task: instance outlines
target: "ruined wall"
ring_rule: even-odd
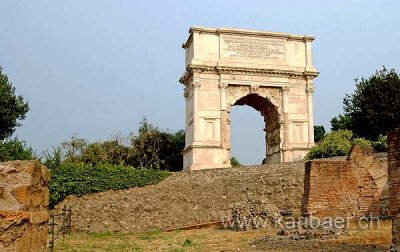
[[[310,161],[306,163],[305,176],[304,193],[302,207],[303,214],[307,215],[311,214],[318,217],[344,217],[357,218],[371,214],[375,216],[381,215],[383,198],[387,193],[387,179],[385,163],[374,157],[372,153],[355,146],[352,151],[347,160],[322,160]]]
[[[388,134],[388,173],[390,180],[389,179],[390,189],[389,188],[390,195],[390,211],[392,215],[399,214],[400,198],[400,129],[398,129],[394,132]]]
[[[393,218],[392,227],[392,238],[393,246],[399,250],[400,250],[400,216],[399,212],[400,206],[400,148],[400,129],[396,129],[396,130],[388,135],[388,169],[389,183],[390,205],[390,212]]]
[[[0,163],[0,251],[45,251],[47,244],[47,235],[48,231],[47,224],[49,218],[48,207],[49,192],[48,191],[48,182],[50,177],[50,173],[47,168],[43,166],[37,161],[14,161],[10,162]]]

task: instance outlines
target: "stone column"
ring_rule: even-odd
[[[306,91],[307,97],[307,103],[308,121],[308,148],[310,148],[314,146],[314,137],[313,110],[313,101],[312,101],[314,89],[312,85],[307,85]]]
[[[222,148],[226,150],[228,150],[229,146],[229,132],[228,127],[229,127],[228,123],[224,123],[229,121],[229,119],[226,104],[226,92],[228,85],[227,83],[221,82],[219,84],[220,96],[220,100],[221,120],[221,124],[220,122],[221,128],[221,140]]]
[[[289,121],[287,109],[288,107],[288,94],[290,90],[290,88],[288,87],[283,87],[282,92],[282,108],[283,118],[284,134],[282,150],[283,150],[283,154],[282,161],[284,162],[288,161],[286,155],[287,157],[286,151],[290,149],[291,149],[289,138]]]
[[[188,115],[187,113],[189,105],[189,100],[190,90],[188,85],[185,85],[184,91],[185,105],[185,130],[187,130],[188,126]],[[189,146],[188,135],[189,134],[185,134],[185,148]]]
[[[193,108],[194,106],[193,113],[193,124],[194,134],[193,138],[195,143],[198,139],[199,129],[198,131],[199,125],[198,111],[199,97],[199,90],[201,86],[200,81],[198,80],[193,80],[192,84],[193,86],[194,91],[193,92]]]
[[[219,85],[220,95],[220,105],[221,111],[226,111],[226,90],[228,86],[228,84],[223,82],[222,81]]]

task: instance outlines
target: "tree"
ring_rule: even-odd
[[[180,171],[183,167],[183,158],[181,153],[184,148],[185,142],[185,135],[183,130],[172,132],[168,130],[161,130],[148,122],[145,117],[140,123],[138,135],[132,137],[133,160],[134,166],[138,166],[145,168],[161,169],[171,171]]]
[[[11,136],[14,132],[16,127],[22,126],[17,120],[22,120],[26,118],[26,114],[29,110],[28,103],[25,103],[23,97],[15,95],[15,87],[13,87],[11,81],[10,83],[6,74],[2,73],[2,69],[0,66],[0,129],[0,141]]]
[[[344,105],[345,116],[349,117],[350,125],[351,130],[358,136],[373,140],[377,139],[379,135],[386,135],[387,133],[400,125],[400,76],[396,73],[394,69],[388,71],[384,66],[383,68],[367,79],[355,80],[356,84],[356,91],[352,94],[347,94],[343,101]]]
[[[161,138],[160,144],[159,157],[162,162],[162,169],[170,171],[181,171],[183,168],[183,156],[181,153],[185,146],[185,136],[184,129],[176,132],[164,131],[160,132],[160,140]]]
[[[84,149],[87,145],[87,141],[85,139],[81,138],[79,138],[76,134],[71,137],[71,140],[62,142],[61,145],[61,150],[65,159],[65,161],[75,163],[73,162],[78,162],[80,161],[80,157]]]
[[[322,140],[325,136],[326,132],[324,126],[320,125],[315,125],[314,128],[314,142],[317,143]]]
[[[349,116],[347,115],[342,115],[340,114],[336,117],[332,118],[330,122],[331,124],[331,129],[332,131],[345,130],[351,130],[351,120]]]
[[[144,119],[139,123],[140,125],[137,136],[132,136],[132,146],[134,154],[135,160],[141,168],[150,168],[157,169],[161,168],[162,162],[159,155],[160,149],[161,135],[159,129],[148,122],[146,118],[142,118]]]

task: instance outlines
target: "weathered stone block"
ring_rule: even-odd
[[[16,187],[13,191],[13,195],[18,202],[23,205],[29,205],[30,193],[30,185],[23,185]]]
[[[38,212],[34,212],[30,214],[30,217],[29,222],[32,224],[38,224],[47,223],[47,222],[49,219],[49,212],[47,211],[42,211]]]
[[[37,161],[14,161],[0,164],[0,251],[45,251],[47,244],[47,236],[48,230],[47,223],[49,219],[48,206],[49,193],[47,188],[50,175],[49,170]]]

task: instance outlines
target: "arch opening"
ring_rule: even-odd
[[[280,146],[281,140],[281,127],[278,110],[272,103],[269,99],[253,93],[244,96],[237,100],[232,106],[242,106],[246,105],[260,112],[260,113],[263,118],[265,126],[263,130],[264,130],[265,154],[262,163],[277,163],[281,162],[281,150]],[[230,118],[230,111],[229,116]]]
[[[249,106],[245,105],[241,106],[235,106],[230,113],[230,148],[230,157],[234,157],[238,159],[242,165],[260,165],[265,158],[265,148],[266,144],[265,139],[265,131],[264,133],[265,124],[262,117],[260,116],[260,112]]]

